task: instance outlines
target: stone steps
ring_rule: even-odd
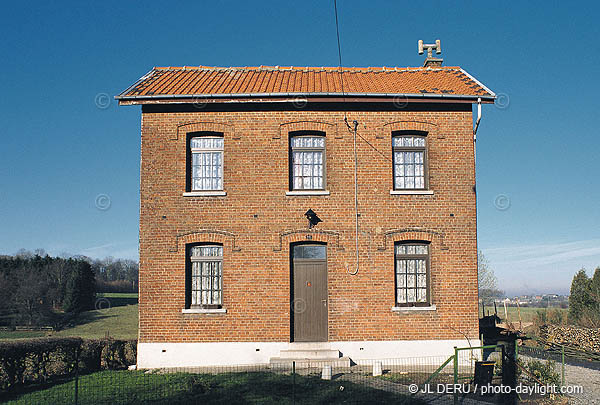
[[[274,357],[270,359],[270,365],[275,366],[279,365],[287,368],[291,367],[293,362],[296,362],[296,367],[301,368],[322,367],[324,365],[330,365],[334,367],[349,367],[351,362],[349,358],[345,357],[341,357],[340,351],[336,349],[332,349],[329,342],[294,342],[289,344],[287,349],[280,350],[280,357]]]
[[[269,363],[272,368],[280,367],[286,369],[290,369],[295,361],[296,368],[304,369],[309,368],[321,368],[325,365],[329,365],[335,368],[349,368],[351,364],[351,361],[349,357],[343,357],[324,359],[289,358],[274,357],[271,358]]]
[[[339,350],[327,349],[318,349],[308,350],[304,349],[294,348],[295,349],[280,350],[280,358],[287,359],[313,359],[317,360],[322,359],[335,359],[340,358],[340,354]]]

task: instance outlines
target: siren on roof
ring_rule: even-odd
[[[441,42],[438,38],[434,44],[424,44],[422,39],[418,41],[418,52],[420,55],[424,53],[424,49],[427,49],[427,57],[424,63],[423,67],[438,67],[442,66],[443,58],[433,58],[433,50],[435,50],[436,54],[441,54]]]

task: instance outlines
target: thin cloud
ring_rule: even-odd
[[[101,245],[87,248],[79,250],[79,254],[80,254],[94,258],[102,258],[110,256],[117,258],[138,260],[139,255],[137,243],[109,243]]]
[[[573,275],[578,269],[585,268],[591,271],[600,265],[600,239],[590,239],[570,242],[506,246],[487,249],[482,249],[498,279],[500,288],[509,291],[529,294],[534,293],[552,292],[568,294]]]
[[[542,266],[559,263],[570,262],[581,259],[600,256],[600,239],[585,240],[565,243],[542,244],[528,245],[521,245],[487,249],[482,249],[487,258],[497,264],[508,265],[534,267]]]
[[[113,243],[109,243],[103,245],[85,248],[81,250],[82,253],[87,252],[95,252],[101,250],[105,250],[112,247],[117,246]]]

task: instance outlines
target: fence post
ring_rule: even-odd
[[[505,343],[500,345],[502,352],[502,385],[509,386],[513,389],[517,386],[517,376],[516,371],[517,367],[513,349]],[[509,405],[515,405],[517,402],[517,393],[514,391],[502,394],[503,403]]]
[[[480,343],[482,347],[481,350],[481,356],[480,360],[483,361],[485,360],[485,355],[483,347],[485,345],[484,342],[483,334],[481,334],[480,337]]]
[[[295,377],[296,371],[295,373],[296,364],[294,360],[292,363],[292,375],[293,379],[292,396],[292,403],[295,405]]]
[[[75,378],[74,397],[74,401],[75,405],[78,405],[78,380],[79,374],[78,370],[79,356],[79,347],[77,347],[75,351]]]
[[[455,345],[454,350],[454,374],[453,378],[454,382],[453,397],[453,401],[454,405],[458,404],[458,393],[456,389],[456,387],[458,383],[458,354],[459,352],[457,347]]]
[[[562,370],[562,374],[561,383],[564,388],[565,384],[565,354],[564,345],[561,345],[561,356]]]

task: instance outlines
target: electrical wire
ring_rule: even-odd
[[[359,253],[359,225],[358,202],[358,192],[357,169],[358,164],[357,145],[357,131],[359,123],[355,120],[353,121],[354,129],[349,125],[347,117],[346,102],[344,87],[342,62],[341,45],[339,31],[339,23],[337,7],[337,0],[334,0],[334,5],[338,54],[339,65],[338,68],[340,80],[340,84],[343,100],[342,104],[344,107],[344,122],[346,125],[348,130],[353,133],[354,165],[354,197],[355,219],[355,243],[356,265],[355,270],[351,271],[348,267],[347,271],[350,275],[354,275],[358,274],[360,262]]]
[[[346,125],[348,130],[352,133],[352,127],[349,125],[347,117],[346,102],[344,87],[342,61],[341,44],[339,30],[339,23],[337,5],[337,0],[334,0],[335,23],[336,25],[337,46],[338,50],[338,71],[340,80],[340,84],[343,101],[342,105],[344,106],[344,122]]]

